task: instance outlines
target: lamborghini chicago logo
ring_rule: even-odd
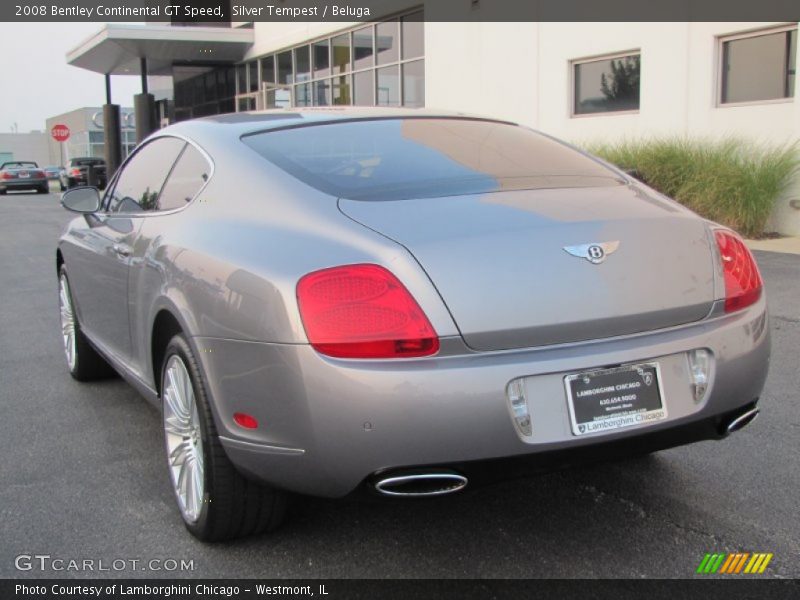
[[[697,568],[696,573],[701,574],[760,574],[764,572],[773,557],[773,553],[706,553],[704,557]]]

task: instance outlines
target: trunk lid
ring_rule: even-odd
[[[705,223],[682,207],[647,194],[637,187],[621,185],[614,187],[509,191],[462,196],[375,202],[340,199],[340,208],[345,215],[405,246],[425,269],[449,309],[467,345],[476,350],[498,350],[595,339],[653,330],[700,320],[709,313],[715,298],[713,254]],[[594,264],[587,259],[587,244],[612,243],[602,263]],[[564,247],[578,247],[572,251],[585,257],[573,256]]]

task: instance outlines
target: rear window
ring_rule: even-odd
[[[319,124],[262,132],[245,136],[241,140],[261,155],[298,179],[326,193],[342,198],[373,201],[436,197],[510,190],[608,186],[621,184],[616,174],[597,162],[545,136],[516,125],[483,120],[444,118],[406,118],[363,120]]]
[[[73,166],[87,166],[91,165],[94,166],[101,165],[101,166],[105,164],[105,161],[102,159],[92,159],[88,158],[86,159],[76,159],[72,161]]]
[[[0,169],[15,169],[34,168],[38,168],[37,163],[33,162],[10,162],[6,163],[3,163]]]

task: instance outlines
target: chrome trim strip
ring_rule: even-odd
[[[263,444],[245,441],[224,436],[219,436],[220,442],[225,446],[236,449],[263,454],[296,455],[300,456],[306,454],[304,449],[279,446]]]

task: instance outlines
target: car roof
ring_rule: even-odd
[[[475,118],[500,122],[507,121],[452,111],[425,109],[373,107],[310,107],[308,108],[276,109],[223,114],[180,122],[158,131],[159,134],[173,133],[197,139],[224,132],[224,136],[239,136],[290,126],[328,123],[345,120],[363,120],[393,118]]]

